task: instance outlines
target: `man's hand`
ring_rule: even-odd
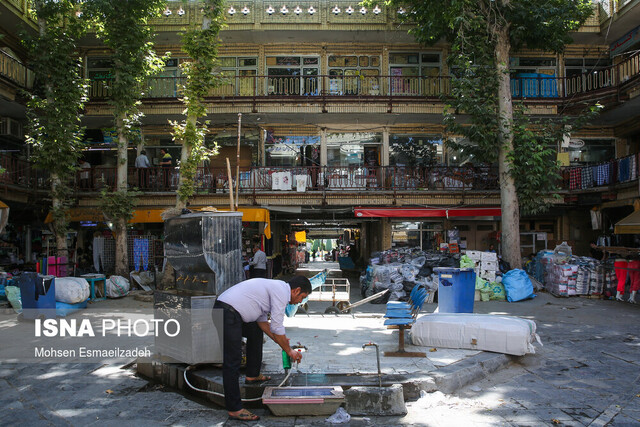
[[[294,350],[292,350],[287,354],[291,357],[292,361],[292,362],[299,363],[302,359],[302,352]]]

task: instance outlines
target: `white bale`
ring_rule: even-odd
[[[484,314],[452,313],[436,313],[420,316],[411,329],[412,343],[417,346],[480,350],[496,352],[520,356],[529,353],[535,353],[534,342],[542,344],[536,332],[536,325],[534,321],[510,316],[503,316]]]
[[[69,304],[74,304],[86,301],[90,296],[90,287],[88,282],[84,278],[74,277],[55,277],[55,299],[57,301]]]

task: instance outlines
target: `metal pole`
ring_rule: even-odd
[[[240,152],[241,130],[241,125],[242,113],[238,113],[238,123],[237,148],[236,171],[236,177],[235,192],[236,196],[235,203],[236,211],[238,206],[239,184],[239,178],[240,156]]]
[[[228,176],[228,183],[230,202],[230,209],[231,211],[235,211],[233,192],[234,192],[232,176],[229,159],[227,156],[226,160]]]

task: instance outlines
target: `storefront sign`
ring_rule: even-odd
[[[623,36],[610,46],[610,57],[614,58],[613,57],[624,52],[640,41],[640,25]]]
[[[581,148],[585,146],[585,141],[580,139],[575,138],[571,138],[569,141],[569,148]]]

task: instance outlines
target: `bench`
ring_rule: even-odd
[[[399,341],[398,350],[394,352],[385,352],[383,356],[392,357],[426,357],[426,353],[422,352],[407,352],[405,349],[405,335],[404,331],[411,328],[429,295],[429,291],[421,285],[415,285],[410,294],[410,298],[408,302],[404,302],[392,301],[387,303],[387,310],[384,317],[386,318],[384,324],[389,329],[399,329]]]

